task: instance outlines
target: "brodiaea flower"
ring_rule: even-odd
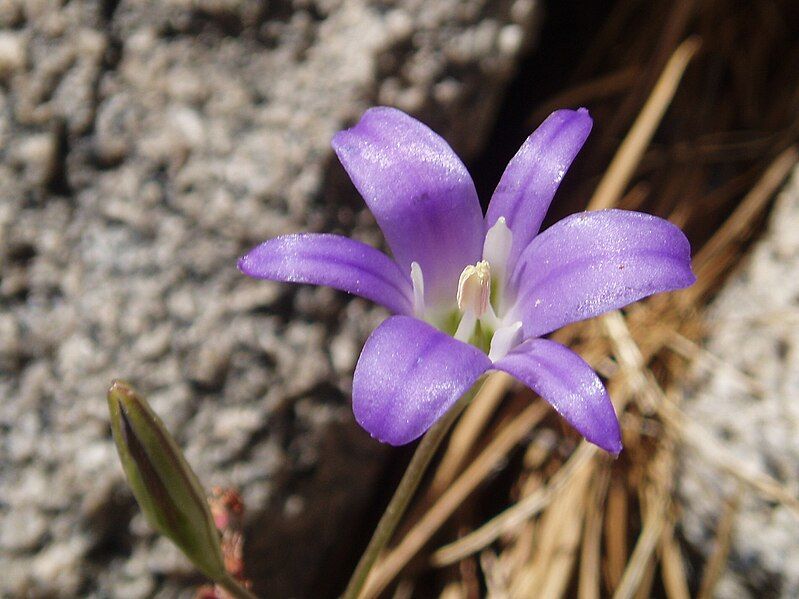
[[[377,439],[397,446],[417,439],[489,369],[505,371],[532,388],[590,441],[615,454],[621,450],[621,429],[601,380],[577,354],[543,336],[567,324],[616,309],[655,293],[692,285],[689,244],[679,229],[666,221],[644,213],[616,210],[577,213],[538,233],[557,186],[590,132],[592,121],[585,109],[555,111],[527,140],[506,168],[484,217],[469,172],[445,141],[422,123],[391,107],[370,108],[354,128],[337,133],[332,147],[377,220],[394,258],[353,239],[327,234],[285,235],[262,243],[238,261],[241,272],[256,278],[331,286],[379,303],[394,313],[373,332],[365,344],[353,377],[353,408],[357,421]]]

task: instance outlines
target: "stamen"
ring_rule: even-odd
[[[492,227],[487,231],[484,243],[483,252],[483,259],[491,264],[494,278],[502,284],[506,281],[505,275],[506,275],[507,264],[512,244],[512,233],[507,226],[505,217],[500,217]]]
[[[425,309],[424,292],[424,280],[422,271],[420,265],[415,261],[411,263],[411,277],[413,289],[414,303],[414,315],[419,318],[423,317]]]
[[[461,273],[458,285],[457,296],[457,306],[465,314],[472,313],[478,319],[482,317],[490,305],[491,271],[488,261],[482,261],[474,265],[467,266]]]
[[[454,338],[465,343],[468,343],[473,334],[477,319],[473,312],[467,310],[463,315],[454,336]]]
[[[489,351],[489,358],[492,362],[496,362],[505,356],[510,350],[521,342],[522,336],[522,322],[518,321],[513,324],[497,329],[492,338]]]

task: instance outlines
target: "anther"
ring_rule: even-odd
[[[490,303],[491,275],[489,263],[485,261],[481,261],[476,264],[467,266],[462,272],[459,279],[457,294],[457,306],[464,313],[470,313],[478,319],[482,317],[489,307]]]

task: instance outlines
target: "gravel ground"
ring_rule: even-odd
[[[799,200],[799,168],[777,201],[766,234],[751,252],[742,268],[725,286],[711,308],[705,347],[715,358],[704,357],[695,365],[694,392],[687,395],[685,408],[687,415],[707,428],[747,472],[765,472],[779,480],[793,496],[799,495],[799,406],[796,393],[799,388]],[[759,598],[793,598],[799,595],[799,516],[783,505],[764,501],[749,488],[719,474],[697,455],[686,451],[679,486],[683,501],[682,529],[689,541],[706,557],[711,552],[722,507],[726,501],[738,496],[739,508],[734,523],[730,561],[715,594],[720,599]]]
[[[250,513],[247,551],[258,590],[273,597],[312,596],[329,564],[354,532],[353,523],[372,497],[386,452],[353,423],[348,398],[352,369],[363,339],[385,314],[365,303],[325,289],[297,288],[250,281],[236,273],[235,258],[248,247],[277,233],[329,229],[379,244],[379,236],[329,149],[329,138],[374,103],[391,103],[423,117],[468,157],[480,149],[520,53],[531,43],[537,22],[534,0],[372,0],[71,0],[0,0],[0,415],[0,596],[61,597],[169,597],[187,593],[196,580],[179,554],[147,529],[125,486],[110,439],[104,392],[112,377],[125,377],[149,396],[207,485],[236,485],[242,492]]]

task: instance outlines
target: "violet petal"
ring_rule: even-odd
[[[465,266],[480,260],[483,238],[483,217],[473,182],[463,164],[444,140],[419,121],[394,108],[378,107],[367,110],[356,126],[335,135],[332,144],[337,155],[380,226],[397,262],[408,273],[413,260],[420,264],[425,279],[426,299],[431,302],[452,301],[456,293],[458,277]]]
[[[420,320],[403,316],[393,316],[386,320],[371,334],[364,347],[354,373],[352,397],[355,417],[362,427],[378,440],[394,445],[407,444],[420,436],[466,393],[491,364],[487,356],[475,347],[458,341]]]
[[[492,366],[496,369],[507,372],[527,385],[553,406],[558,413],[589,441],[617,456],[622,448],[620,427],[612,404],[603,384],[597,375],[583,359],[569,349],[553,341],[540,339],[528,339]]]
[[[539,337],[570,323],[593,317],[624,306],[655,293],[687,287],[695,281],[690,265],[690,244],[679,228],[660,218],[642,213],[614,209],[576,214],[560,221],[535,238],[520,257],[513,275],[518,293],[515,306],[511,309],[523,324],[524,337]]]
[[[404,274],[396,263],[384,253],[359,241],[332,234],[295,234],[278,237],[264,242],[239,259],[238,268],[245,274],[254,278],[329,286],[368,299],[384,306],[394,313],[413,314],[412,288],[409,276]]]
[[[593,121],[584,107],[578,110],[559,110],[552,113],[527,139],[507,166],[493,195],[486,216],[486,231],[495,224],[499,217],[505,217],[507,225],[514,235],[507,271],[511,273],[518,257],[538,232],[556,191],[568,169],[591,131]]]

